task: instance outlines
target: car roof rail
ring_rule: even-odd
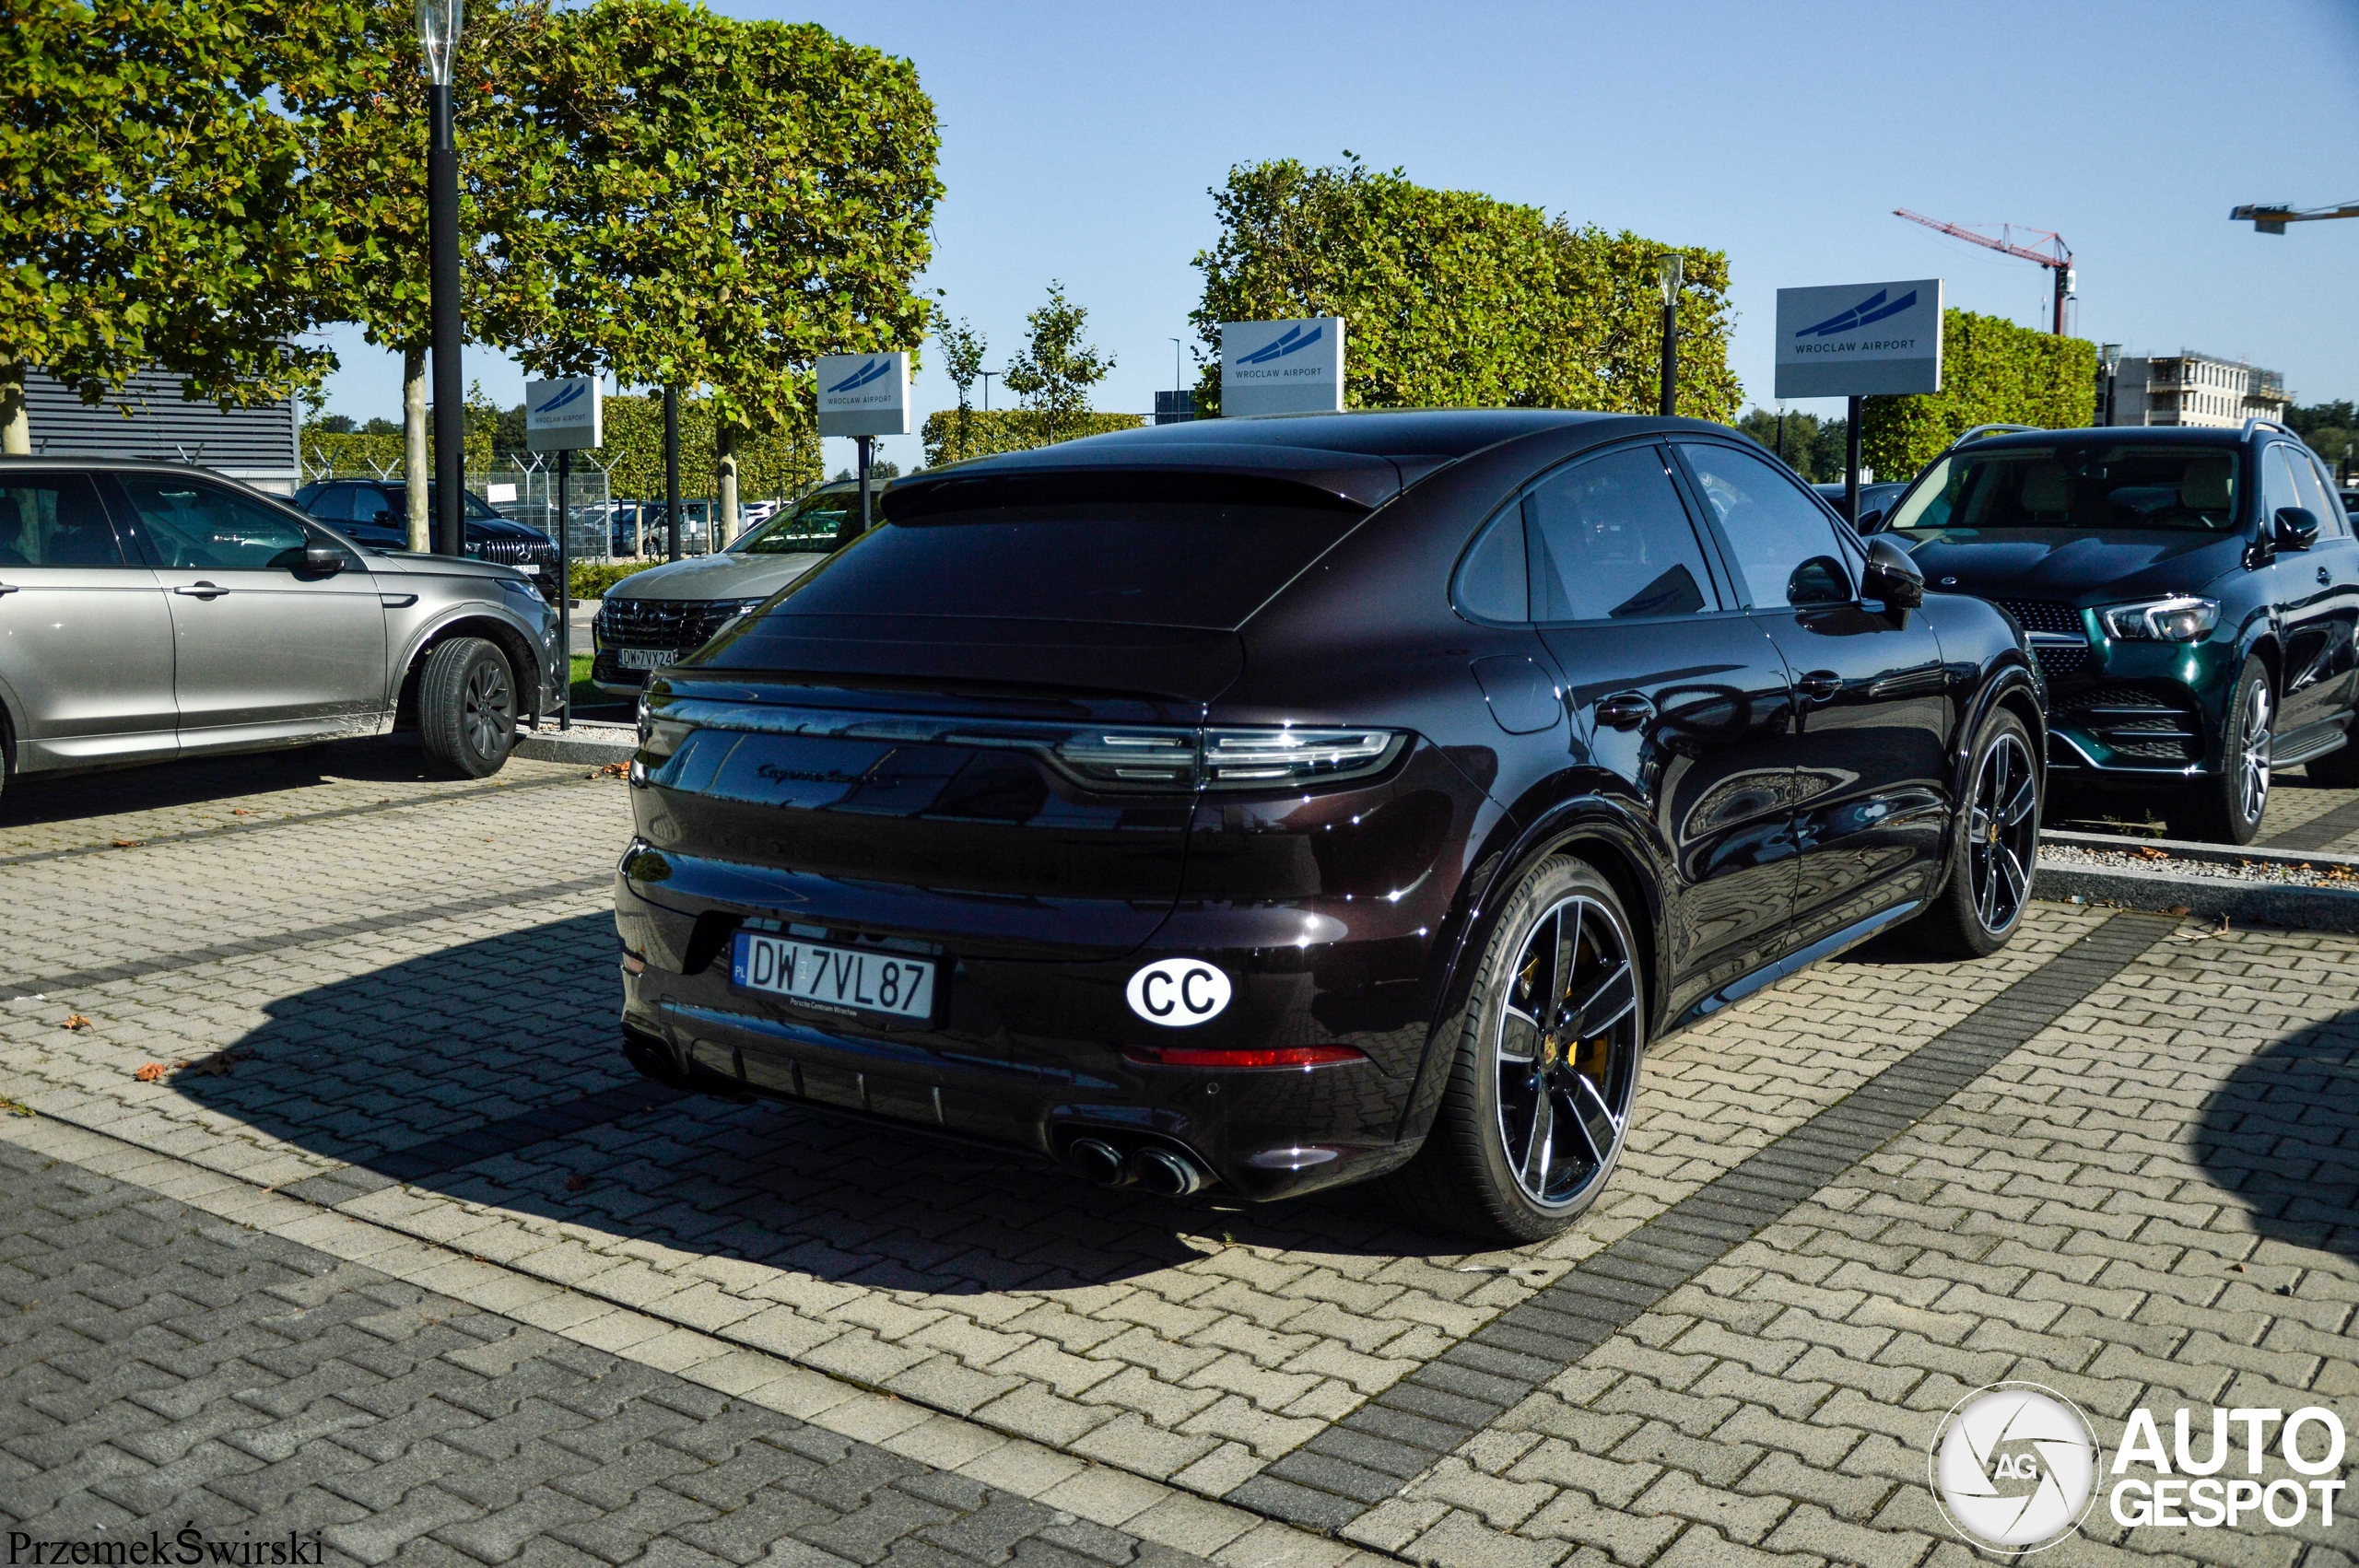
[[[2249,416],[2244,423],[2244,434],[2249,436],[2261,429],[2272,430],[2300,439],[2298,434],[2281,421],[2257,416]]]
[[[2041,427],[2020,424],[1993,423],[1974,427],[1955,438],[1950,445],[1953,450],[1986,435],[2010,433],[2038,433]]]

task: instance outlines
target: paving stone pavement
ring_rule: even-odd
[[[2359,852],[2359,790],[2313,783],[2304,768],[2277,772],[2255,845],[2283,849]],[[2152,837],[2168,837],[2159,802],[2138,799],[2111,799],[2095,793],[2080,796],[2059,795],[2049,813],[2051,825],[2083,831]]]
[[[1021,1568],[1184,1568],[1205,1561],[504,1318],[287,1240],[234,1226],[134,1186],[0,1146],[0,1301],[16,1309],[0,1321],[0,1520],[36,1541],[173,1540],[188,1527],[218,1542],[318,1539],[321,1561],[365,1564],[757,1564],[785,1568],[1016,1563]]]
[[[85,828],[62,811],[19,836],[0,810],[0,931],[74,988],[0,1002],[0,1091],[41,1116],[0,1119],[0,1140],[88,1128],[72,1157],[543,1328],[656,1363],[781,1366],[945,1433],[1206,1497],[1254,1502],[1256,1480],[1470,1353],[1489,1327],[1616,1266],[1608,1253],[1743,1170],[1970,1019],[2020,1010],[2043,968],[2107,927],[2105,911],[2038,905],[2008,951],[1975,965],[1925,963],[1886,945],[1795,976],[1657,1047],[1615,1188],[1570,1234],[1540,1249],[1474,1256],[1404,1227],[1368,1192],[1250,1211],[1094,1192],[1025,1163],[767,1106],[647,1094],[613,1049],[612,939],[602,881],[628,828],[621,785],[557,766],[496,792],[452,790],[343,817],[331,782],[255,834],[230,796],[120,811],[99,784]],[[1963,1550],[1930,1515],[1922,1445],[1958,1392],[2029,1367],[2108,1419],[2215,1371],[2264,1366],[2276,1387],[2350,1410],[2354,1256],[2353,1202],[2354,944],[2349,938],[2156,930],[2152,942],[1872,1151],[1812,1175],[1769,1225],[1598,1336],[1566,1336],[1558,1370],[1489,1405],[1385,1500],[1330,1527],[1356,1544],[1422,1562],[1924,1562]],[[2344,1561],[2326,1539],[2116,1532],[2041,1560],[2148,1553],[2318,1567]],[[2147,1280],[2217,1259],[2284,1284],[2282,1298],[2239,1280],[2191,1303]],[[87,846],[103,831],[144,847],[12,861],[12,852]]]

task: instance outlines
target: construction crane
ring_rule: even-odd
[[[2253,221],[2257,233],[2283,235],[2288,223],[2294,222],[2359,217],[2359,201],[2349,201],[2331,206],[2300,209],[2279,204],[2254,204],[2239,205],[2232,209],[2231,221]]]
[[[2054,275],[2053,332],[2060,336],[2065,333],[2065,304],[2075,285],[2071,251],[2060,235],[2048,231],[2025,228],[2021,230],[2046,248],[2032,248],[2013,242],[2017,226],[1999,225],[2001,236],[1995,239],[1977,231],[1977,228],[1943,222],[1903,209],[1895,209],[1895,215],[1955,238],[2048,267]]]

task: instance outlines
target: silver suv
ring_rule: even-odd
[[[505,764],[519,721],[534,721],[555,699],[557,616],[522,572],[480,561],[367,550],[276,498],[200,469],[168,463],[0,458],[0,777],[296,745],[415,726],[437,770],[459,777],[486,777]]]

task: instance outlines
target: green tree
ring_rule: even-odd
[[[1291,159],[1236,167],[1214,195],[1222,235],[1193,261],[1204,276],[1202,303],[1191,317],[1208,352],[1196,395],[1200,414],[1217,411],[1219,322],[1330,315],[1347,321],[1346,406],[1356,407],[1505,405],[1653,412],[1660,392],[1661,337],[1656,258],[1671,248],[1635,234],[1572,227],[1535,207],[1414,185],[1401,170],[1371,171],[1347,151],[1344,164],[1313,170]],[[1687,247],[1680,311],[1682,412],[1724,420],[1736,413],[1740,387],[1725,358],[1731,322],[1725,255]]]
[[[927,415],[921,429],[927,468],[1008,451],[1029,450],[1070,439],[1138,427],[1147,423],[1144,415],[1090,411],[1068,417],[1053,428],[1039,412],[1028,408],[970,411],[962,432],[956,410],[938,410]]]
[[[1736,427],[1781,458],[1804,479],[1813,483],[1838,481],[1846,476],[1848,420],[1793,412],[1781,415],[1755,406],[1735,422]]]
[[[2048,429],[2088,427],[2095,415],[2097,348],[2092,342],[2023,327],[2001,318],[1952,309],[1943,311],[1942,392],[1931,394],[1864,398],[1861,421],[1862,462],[1888,480],[1908,479],[1967,429],[1985,424],[2014,423]]]
[[[427,82],[412,0],[352,0],[358,30],[342,42],[338,68],[299,83],[287,100],[313,128],[311,156],[331,200],[334,240],[351,259],[323,312],[361,325],[367,341],[404,356],[405,473],[412,549],[428,549],[427,374],[430,328]],[[536,223],[562,148],[541,124],[539,68],[552,43],[548,0],[476,0],[467,6],[452,78],[461,190],[462,321],[473,340],[513,347],[536,286],[519,274],[512,258],[534,252],[524,238]]]
[[[330,350],[302,343],[349,260],[329,223],[331,198],[311,161],[311,125],[286,105],[339,69],[359,15],[349,0],[0,0],[0,451],[30,451],[21,383],[25,366],[40,365],[96,404],[143,368],[179,373],[186,395],[236,405],[311,391],[334,362]]]
[[[2284,422],[2335,469],[2339,477],[2359,453],[2359,410],[2348,400],[2289,407]]]
[[[945,372],[957,392],[957,405],[947,440],[946,455],[937,458],[930,443],[928,447],[928,463],[960,461],[970,454],[968,450],[972,419],[971,388],[981,373],[988,345],[986,337],[963,318],[955,326],[945,320],[937,327],[936,337],[944,351]]]
[[[1046,303],[1027,315],[1031,338],[1027,351],[1012,361],[1002,380],[1039,418],[1050,441],[1066,439],[1090,414],[1089,391],[1114,369],[1114,358],[1080,341],[1086,329],[1087,310],[1067,300],[1060,282],[1051,280]]]
[[[725,514],[734,503],[739,444],[752,432],[789,430],[811,397],[809,368],[818,355],[914,346],[931,313],[910,285],[929,259],[938,138],[933,109],[909,62],[845,42],[816,25],[735,21],[679,0],[603,0],[556,18],[542,123],[566,146],[539,225],[508,257],[527,325],[518,356],[529,369],[556,375],[610,369],[623,385],[711,389],[714,447]]]

